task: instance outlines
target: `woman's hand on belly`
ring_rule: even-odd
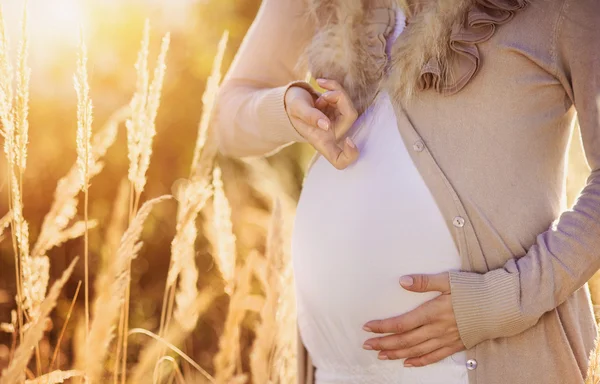
[[[406,276],[401,279],[401,284],[405,289],[415,292],[441,292],[441,295],[402,315],[386,319],[369,321],[364,326],[365,330],[376,333],[393,333],[389,335],[372,338],[365,341],[363,349],[379,351],[378,358],[384,360],[406,359],[403,365],[411,367],[425,366],[434,363],[465,349],[464,345],[460,337],[452,306],[451,293],[448,272],[435,275],[418,275]]]
[[[353,141],[348,136],[342,143],[338,142],[348,131],[357,119],[357,112],[348,95],[341,85],[335,80],[318,79],[318,84],[327,91],[314,100],[310,92],[303,88],[294,86],[289,88],[285,96],[286,111],[291,122],[295,129],[322,155],[337,169],[343,169],[350,165],[358,158],[359,152]]]

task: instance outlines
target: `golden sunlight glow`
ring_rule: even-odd
[[[70,45],[76,44],[78,40],[80,25],[85,25],[86,21],[84,16],[83,7],[84,2],[80,0],[29,0],[27,5],[28,9],[28,17],[29,31],[32,43],[43,50],[50,50],[54,47],[65,44]],[[20,22],[25,4],[24,0],[17,1],[6,1],[2,3],[5,10],[11,34],[11,36],[20,36]]]

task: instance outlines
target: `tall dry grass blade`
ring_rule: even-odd
[[[79,171],[81,188],[84,194],[84,300],[85,330],[86,337],[85,342],[88,343],[89,333],[89,322],[90,318],[89,303],[89,235],[88,227],[89,173],[94,164],[91,152],[92,116],[92,103],[89,93],[89,84],[87,72],[87,49],[83,37],[83,31],[80,31],[79,54],[77,65],[77,72],[74,78],[75,89],[77,94],[78,103],[77,114],[77,164]]]
[[[235,285],[232,293],[230,296],[229,308],[223,331],[219,339],[219,349],[213,360],[215,374],[215,378],[218,383],[229,383],[235,378],[236,368],[241,372],[241,356],[240,337],[241,325],[246,313],[245,304],[251,295],[252,289],[252,278],[255,266],[258,262],[260,257],[257,251],[252,251],[248,256],[243,266],[236,275]]]
[[[12,89],[13,75],[12,66],[8,56],[10,49],[8,37],[4,21],[4,16],[2,7],[0,5],[0,116],[3,126],[3,135],[12,137],[12,134],[7,134],[6,130],[12,130],[12,119],[9,115],[12,110],[12,105],[13,93]]]
[[[115,325],[120,313],[120,308],[124,301],[125,289],[129,283],[130,277],[128,268],[132,259],[136,258],[143,244],[139,239],[143,228],[143,224],[156,204],[171,198],[171,196],[161,196],[144,203],[121,238],[121,242],[114,260],[113,274],[109,288],[99,292],[93,305],[94,317],[91,326],[87,351],[84,355],[86,371],[91,382],[97,382],[101,377],[109,345],[114,336]]]
[[[155,122],[158,110],[166,68],[166,57],[170,42],[170,34],[167,33],[162,40],[160,52],[154,70],[153,78],[148,91],[148,99],[146,104],[145,119],[146,124],[143,128],[143,132],[140,144],[141,148],[137,179],[136,180],[136,190],[139,195],[142,192],[146,183],[146,174],[149,167],[152,150],[154,136],[156,135],[156,127]]]
[[[294,379],[296,373],[295,366],[295,299],[293,295],[293,277],[289,255],[285,250],[285,225],[281,205],[278,199],[274,203],[267,241],[266,260],[266,267],[257,274],[262,283],[265,293],[265,302],[260,312],[261,322],[256,331],[256,339],[253,345],[250,360],[253,382],[287,383]]]
[[[111,216],[110,221],[106,230],[102,247],[101,254],[102,258],[99,269],[95,282],[95,291],[100,292],[109,288],[111,279],[114,274],[113,269],[114,261],[120,242],[121,237],[127,228],[128,220],[129,188],[129,184],[126,178],[121,181],[117,190],[116,198],[112,205],[113,210]]]
[[[130,104],[132,116],[127,122],[128,153],[129,161],[128,178],[133,185],[137,195],[142,194],[146,181],[146,173],[150,163],[153,139],[156,133],[155,121],[159,105],[166,68],[166,56],[170,41],[170,34],[165,35],[162,41],[161,48],[155,67],[153,79],[149,84],[148,62],[149,38],[150,23],[146,20],[141,47],[135,67],[137,76],[136,90]]]
[[[179,205],[178,206],[176,234],[172,242],[171,252],[172,262],[167,279],[167,287],[172,287],[179,274],[179,288],[175,297],[176,306],[173,314],[185,332],[191,332],[195,326],[199,315],[194,309],[194,303],[198,294],[198,272],[195,258],[196,254],[195,245],[197,234],[196,221],[198,214],[212,194],[212,190],[207,184],[200,182],[191,182],[181,188],[178,194]]]
[[[136,90],[130,103],[131,113],[131,118],[126,121],[129,164],[128,178],[134,186],[139,172],[139,164],[141,153],[141,144],[143,131],[142,129],[146,124],[146,108],[149,80],[148,65],[149,43],[150,36],[149,35],[150,27],[149,20],[146,20],[145,24],[140,48],[135,66],[137,77]]]
[[[165,331],[169,326],[173,314],[182,329],[182,333],[189,334],[196,325],[200,312],[196,305],[196,300],[199,294],[197,286],[198,282],[198,270],[196,264],[196,255],[195,244],[197,236],[196,220],[200,212],[212,194],[212,188],[204,181],[196,181],[181,184],[176,192],[178,201],[176,233],[171,245],[171,259],[167,277],[160,322],[159,335],[165,337]],[[179,276],[179,283],[177,292],[175,284]],[[161,375],[160,369],[156,374]]]
[[[27,20],[27,11],[25,5],[21,22],[22,32],[18,56],[15,102],[14,106],[15,132],[16,155],[15,162],[20,171],[20,179],[22,179],[22,175],[26,167],[28,136],[29,123],[28,122],[29,83],[31,71],[27,64],[29,41],[28,43]],[[22,189],[22,180],[20,180],[21,186]]]
[[[57,247],[70,240],[78,238],[84,235],[86,229],[89,230],[96,228],[98,224],[97,220],[88,220],[86,225],[86,221],[78,221],[74,223],[69,227],[63,230],[56,235],[47,245],[51,248]]]
[[[78,164],[76,162],[64,177],[58,181],[54,194],[54,199],[50,209],[44,218],[40,232],[32,251],[34,257],[44,256],[52,247],[59,245],[54,241],[58,238],[65,237],[63,233],[77,212],[78,195],[82,187]],[[100,173],[104,166],[101,160],[115,141],[119,124],[126,120],[130,113],[129,107],[127,106],[116,111],[108,120],[102,129],[93,136],[91,146],[91,155],[93,159],[93,164],[88,170],[88,180]]]
[[[590,354],[589,363],[585,384],[600,384],[600,335],[596,337],[594,349]]]
[[[273,360],[273,366],[276,382],[283,383],[293,382],[297,375],[296,355],[297,353],[296,312],[294,284],[292,267],[289,256],[290,255],[286,255],[286,263],[282,275],[282,283],[283,289],[280,296],[276,317],[277,321],[277,343],[275,356]]]
[[[170,34],[164,36],[154,72],[152,83],[148,86],[148,68],[147,64],[149,40],[149,22],[146,21],[143,40],[136,65],[138,79],[135,93],[131,102],[132,118],[127,121],[128,155],[130,162],[128,177],[132,186],[131,195],[133,202],[130,206],[130,217],[136,212],[146,181],[146,173],[150,163],[153,139],[156,133],[155,121],[160,101],[160,97],[166,69],[166,56],[170,41]],[[122,348],[123,352],[121,366],[121,382],[125,384],[125,371],[127,362],[127,334],[129,318],[129,303],[130,287],[126,286],[125,304],[123,308],[122,317],[123,330],[122,334],[123,344]],[[117,345],[117,356],[120,350]]]
[[[77,137],[76,141],[77,145],[77,166],[80,178],[79,183],[83,192],[87,191],[89,182],[89,171],[93,168],[94,160],[92,155],[91,146],[92,124],[93,119],[92,110],[93,106],[92,101],[89,95],[90,90],[87,71],[87,49],[81,31],[79,43],[79,51],[77,63],[77,72],[74,78],[74,84],[77,96]]]
[[[214,378],[196,364],[195,362],[176,347],[189,335],[188,331],[183,330],[181,326],[175,321],[166,331],[163,337],[156,335],[149,331],[137,329],[132,329],[128,334],[143,333],[154,338],[155,342],[146,344],[139,356],[139,361],[132,371],[133,373],[131,379],[131,383],[144,383],[150,381],[157,362],[164,354],[165,346],[177,353],[200,372],[202,372],[207,379],[214,383]],[[204,313],[213,301],[217,293],[216,291],[209,287],[204,289],[196,296],[193,308],[194,313]]]
[[[167,287],[174,286],[178,276],[182,268],[186,267],[190,260],[189,254],[191,246],[192,260],[195,253],[193,248],[197,233],[195,226],[195,222],[198,212],[202,209],[213,192],[212,187],[202,182],[186,182],[176,191],[178,203],[177,221],[176,234],[172,242],[171,250],[172,258],[167,278]],[[183,258],[182,254],[189,255]]]
[[[232,294],[236,261],[236,238],[234,234],[231,219],[231,207],[224,190],[221,170],[217,165],[213,172],[213,181],[214,195],[213,199],[214,215],[214,227],[217,235],[216,242],[216,254],[215,261],[220,271],[225,283],[225,292],[230,295]]]
[[[63,383],[67,380],[71,378],[78,377],[85,377],[85,372],[76,370],[60,371],[62,370],[56,370],[51,372],[44,375],[38,377],[32,380],[26,380],[24,384],[52,384]]]
[[[279,294],[283,288],[282,285],[281,274],[284,268],[283,251],[283,240],[281,230],[283,226],[283,220],[281,208],[279,201],[277,200],[274,205],[271,222],[269,228],[267,240],[266,258],[267,262],[267,269],[262,283],[265,290],[265,301],[263,307],[260,312],[261,321],[256,331],[256,338],[253,344],[250,356],[250,363],[253,382],[260,383],[269,383],[273,378],[273,370],[272,363],[275,355],[277,331],[277,321],[276,317],[279,298]]]
[[[175,372],[178,384],[185,384],[185,379],[175,359],[170,356],[163,356],[157,362],[155,367],[152,380],[153,384],[158,384],[160,375],[158,370],[163,362],[169,362],[173,368]]]
[[[46,321],[50,313],[55,306],[61,289],[69,278],[77,261],[76,257],[64,272],[60,279],[55,282],[40,307],[40,316],[31,322],[29,327],[24,336],[23,341],[16,351],[13,359],[7,369],[3,371],[2,375],[0,378],[0,384],[10,384],[19,383],[23,381],[25,370],[35,347],[43,336]]]
[[[63,325],[60,332],[51,361],[49,365],[49,370],[52,370],[57,357],[60,350],[61,344],[62,338],[63,340],[64,333],[68,324],[75,304],[80,290],[81,285],[81,281],[79,281],[68,311]]]
[[[11,233],[15,270],[15,278],[17,290],[17,315],[18,319],[20,340],[22,341],[23,337],[23,310],[22,306],[23,300],[21,268],[20,263],[20,258],[18,246],[17,233],[18,228],[17,224],[18,218],[13,210],[13,180],[15,161],[15,132],[13,108],[13,72],[9,57],[9,45],[8,36],[6,30],[2,9],[0,6],[0,120],[2,124],[2,134],[4,138],[4,151],[6,159],[8,186],[8,204],[9,210],[13,211],[11,223]],[[17,211],[17,216],[21,213]]]
[[[4,232],[6,229],[10,224],[12,220],[12,211],[8,211],[1,219],[0,217],[0,241],[1,243],[4,238]]]
[[[216,97],[221,79],[221,71],[222,63],[228,39],[229,33],[226,29],[223,34],[218,45],[217,53],[213,62],[210,76],[208,77],[205,89],[202,98],[202,102],[203,106],[194,153],[190,174],[190,179],[194,180],[209,179],[213,161],[217,153],[217,147],[215,138],[213,133],[209,128],[215,105]]]
[[[21,264],[23,280],[24,304],[24,308],[28,310],[30,320],[39,317],[40,306],[45,297],[49,276],[50,262],[47,256],[33,258],[33,257],[22,258]],[[24,225],[24,237],[28,236],[27,225]]]

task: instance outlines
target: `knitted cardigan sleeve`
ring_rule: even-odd
[[[552,47],[555,64],[555,75],[565,89],[566,99],[576,108],[586,157],[591,170],[585,186],[571,209],[564,211],[548,230],[538,235],[534,244],[523,257],[510,260],[501,268],[482,274],[463,272],[451,272],[450,276],[454,311],[462,340],[468,349],[484,340],[515,335],[534,325],[543,314],[556,308],[585,283],[600,267],[600,118],[599,114],[600,92],[600,35],[597,28],[600,18],[600,2],[593,0],[565,0],[559,17]]]
[[[294,128],[285,110],[284,99],[286,91],[292,86],[300,86],[315,94],[311,86],[304,81],[307,70],[297,63],[302,52],[311,38],[314,27],[305,15],[305,0],[264,0],[235,57],[218,93],[214,123],[220,152],[229,156],[239,157],[271,154],[292,143],[306,141]]]

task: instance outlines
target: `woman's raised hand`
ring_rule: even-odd
[[[347,93],[337,81],[325,79],[317,79],[318,85],[327,90],[314,100],[309,91],[300,87],[292,87],[287,90],[285,97],[286,111],[294,127],[307,141],[337,169],[344,169],[358,158],[359,152],[356,146],[348,136],[340,143],[339,141],[355,122],[358,115]]]

